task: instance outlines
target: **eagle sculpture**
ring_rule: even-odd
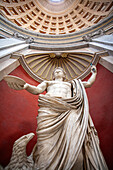
[[[33,138],[34,134],[35,133],[30,133],[21,137],[17,140],[15,142],[13,146],[13,150],[12,155],[10,161],[10,163],[3,169],[6,170],[32,170],[33,168],[33,164],[32,153],[28,158],[26,152],[26,147],[29,141]],[[2,166],[1,169],[2,170]]]

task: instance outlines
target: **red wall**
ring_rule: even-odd
[[[33,95],[24,90],[20,91],[16,91],[12,89],[9,88],[3,79],[0,83],[0,132],[1,136],[0,143],[0,164],[5,167],[8,163],[11,156],[12,149],[14,141],[23,135],[28,133],[33,132],[35,133],[37,125],[36,120],[36,119],[38,107],[37,103],[38,97],[39,96]],[[97,78],[94,84],[91,88],[87,89],[88,99],[89,97],[90,113],[91,115],[98,133],[100,141],[100,146],[101,148],[109,168],[111,170],[113,169],[113,163],[112,159],[113,155],[113,112],[112,114],[113,106],[113,77],[111,72],[110,72],[100,65],[97,66],[98,72]],[[23,69],[20,65],[18,68],[14,70],[11,74],[19,77],[24,79],[27,83],[29,83],[33,85],[37,85],[38,83],[31,78]],[[29,144],[27,150],[27,151],[29,155],[33,147],[36,142],[36,135]]]

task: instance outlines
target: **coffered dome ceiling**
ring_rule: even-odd
[[[112,0],[59,0],[0,0],[0,8],[1,14],[9,20],[21,27],[30,30],[44,34],[53,34],[51,35],[66,34],[73,33],[80,30],[91,26],[99,22],[103,19],[107,17],[112,12],[113,2]]]

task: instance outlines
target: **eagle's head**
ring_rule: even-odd
[[[23,147],[25,147],[28,143],[34,136],[34,133],[30,133],[21,137],[15,141],[14,146]]]

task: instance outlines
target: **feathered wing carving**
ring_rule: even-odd
[[[4,79],[7,83],[10,88],[17,90],[22,90],[24,86],[26,83],[24,80],[18,77],[9,75],[5,75],[7,76],[4,76]]]
[[[26,147],[29,141],[33,138],[34,134],[35,133],[30,133],[21,137],[17,140],[15,142],[13,146],[13,150],[11,158],[9,163],[5,169],[3,170],[32,170],[33,168],[33,162],[32,155],[28,157],[27,156],[26,151]]]

